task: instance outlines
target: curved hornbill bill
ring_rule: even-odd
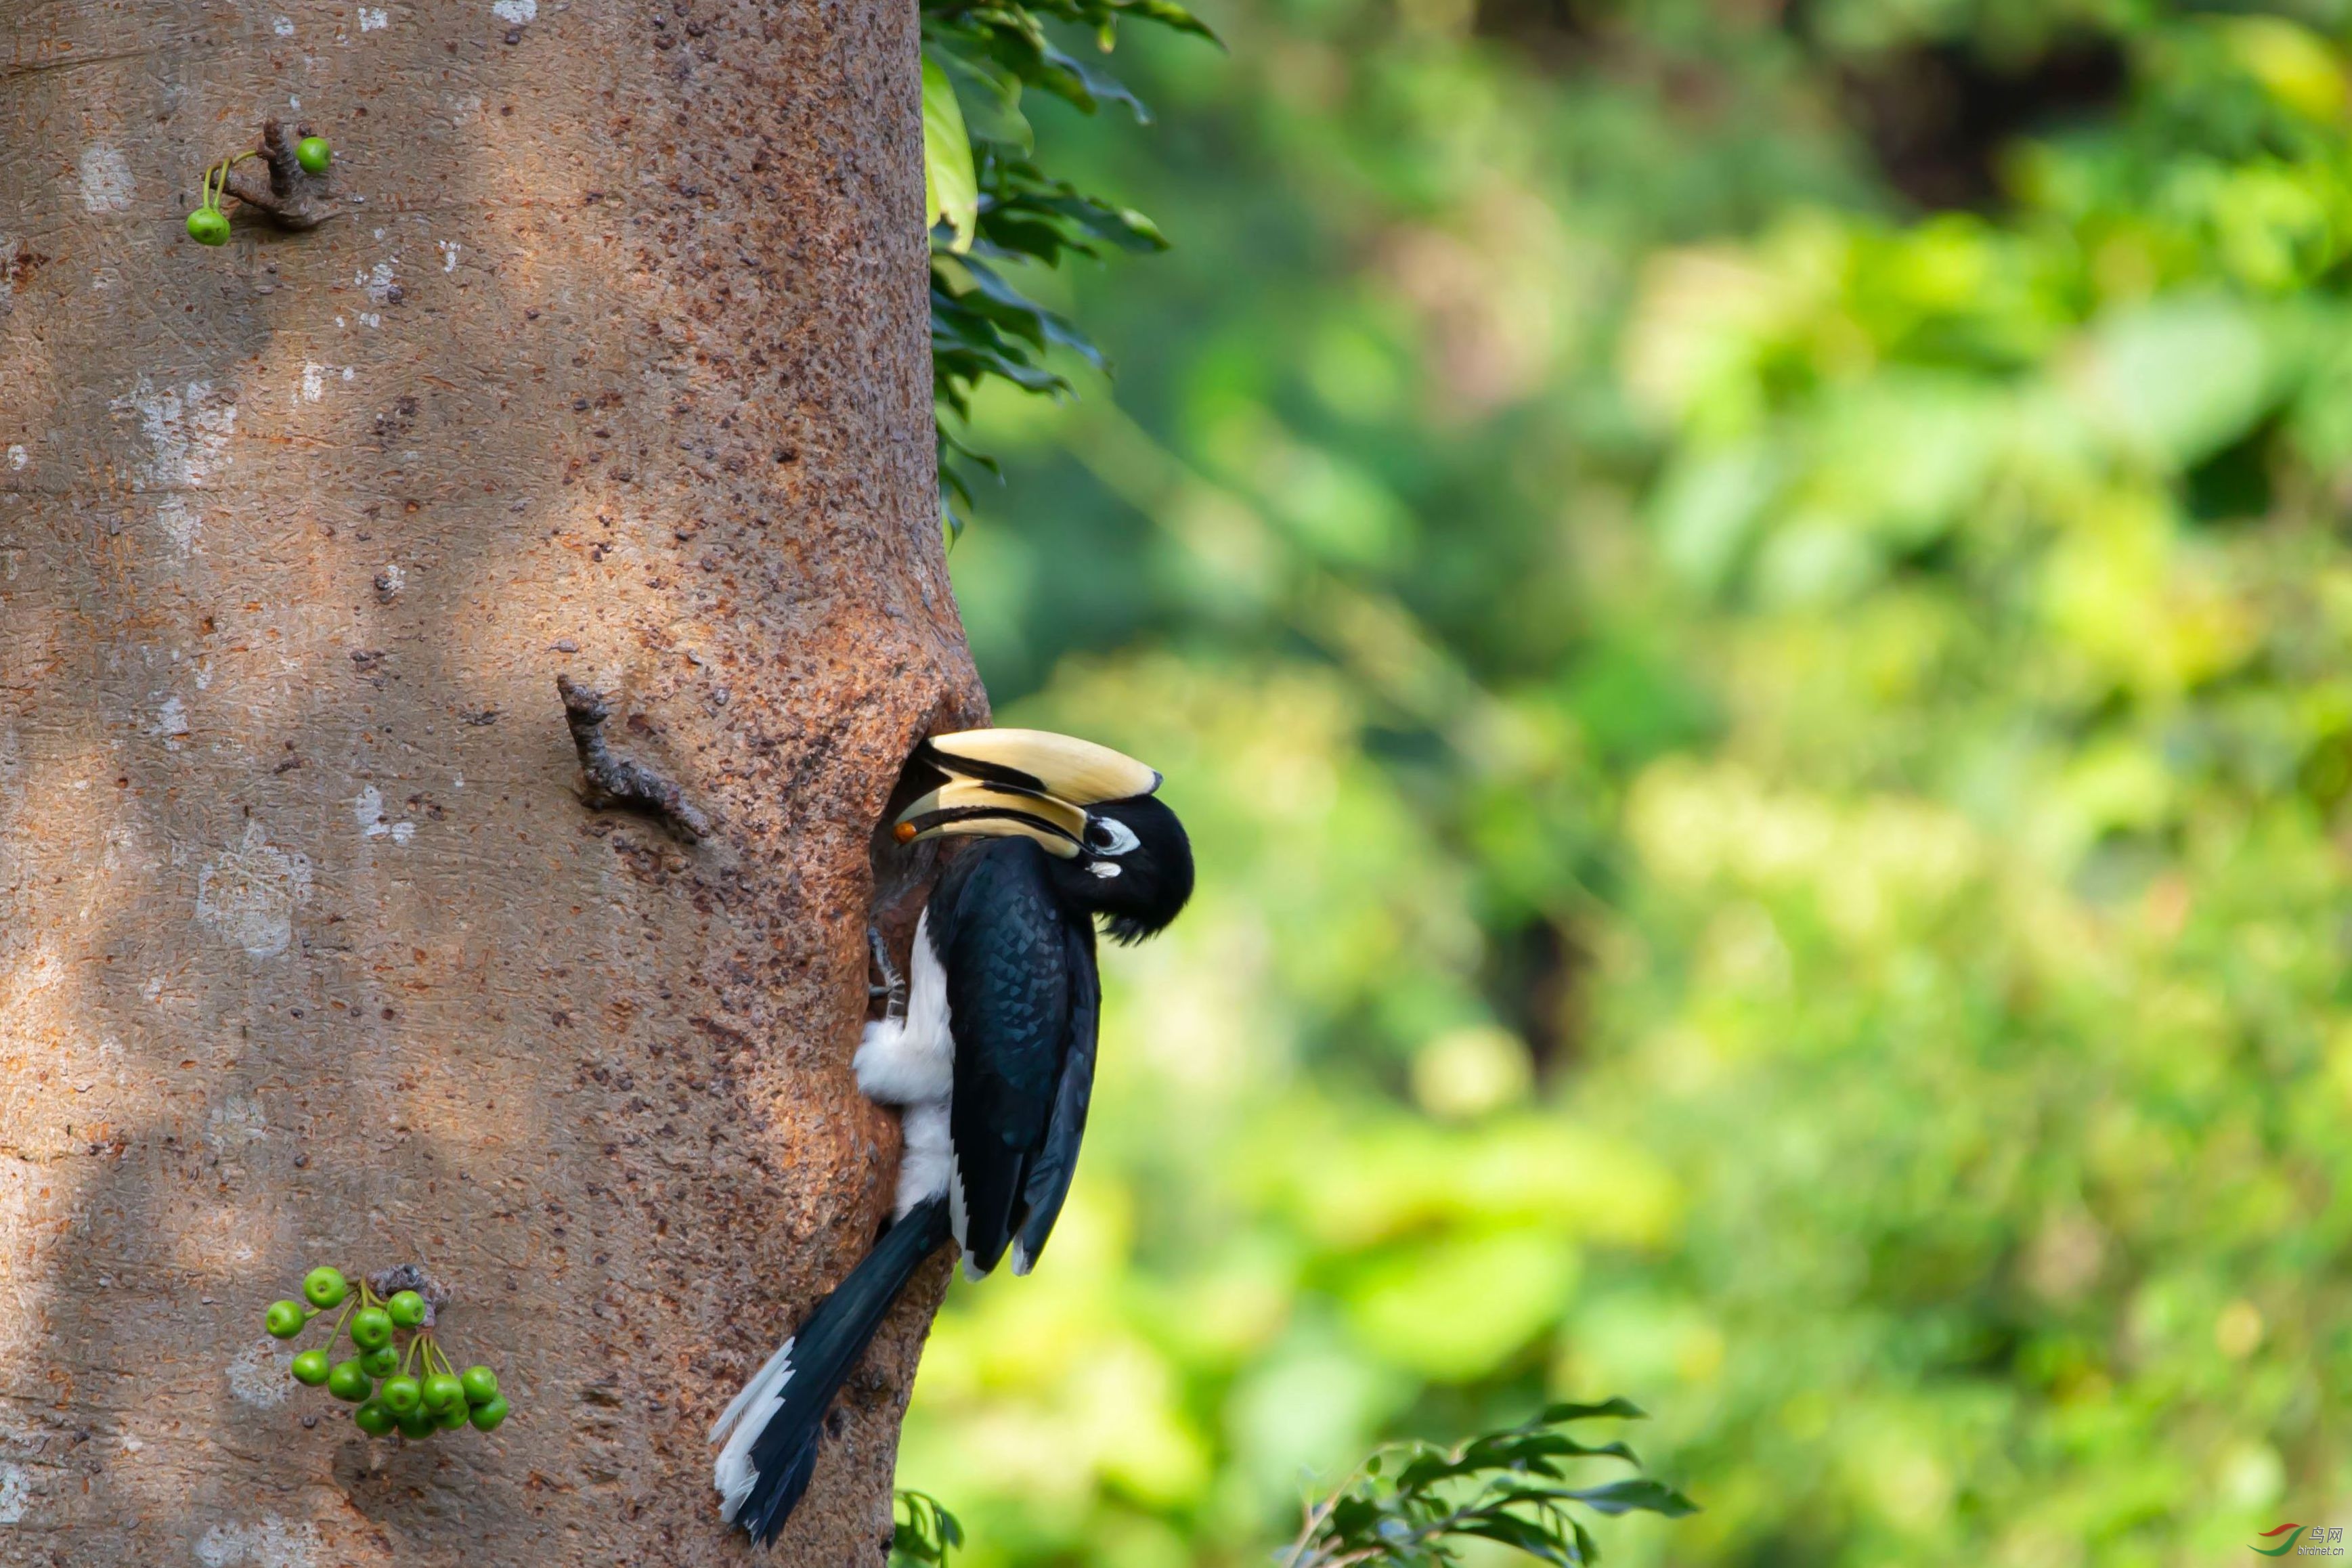
[[[950,836],[984,840],[953,859],[930,894],[913,937],[910,994],[876,938],[873,952],[892,999],[884,1019],[868,1023],[854,1063],[864,1093],[902,1109],[903,1150],[894,1220],[873,1251],[824,1300],[730,1405],[711,1431],[723,1515],[762,1545],[772,1541],[808,1486],[824,1412],[917,1267],[951,1237],[975,1279],[1010,1255],[1013,1274],[1027,1274],[1045,1245],[1069,1190],[1091,1095],[1099,1005],[1094,922],[1123,944],[1155,935],[1180,913],[1194,884],[1190,841],[1174,813],[1154,797],[1161,775],[1139,762],[1095,743],[1042,731],[1002,729],[931,737],[917,755],[947,781],[902,812],[893,829],[900,843]]]

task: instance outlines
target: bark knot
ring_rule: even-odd
[[[601,729],[612,711],[602,695],[560,674],[556,682],[586,782],[582,799],[591,809],[625,808],[653,816],[685,844],[698,843],[712,831],[709,818],[685,798],[678,785],[643,765],[614,752]]]
[[[366,1275],[367,1285],[379,1297],[386,1300],[403,1290],[415,1290],[423,1298],[427,1310],[420,1327],[430,1328],[436,1324],[438,1311],[453,1300],[453,1293],[449,1287],[427,1272],[421,1265],[411,1262]]]
[[[223,186],[226,194],[266,215],[281,228],[298,231],[312,228],[342,210],[327,201],[328,174],[310,174],[300,167],[296,155],[296,141],[314,133],[307,123],[298,128],[296,139],[289,139],[280,121],[273,117],[264,121],[256,161],[236,163],[227,171]]]

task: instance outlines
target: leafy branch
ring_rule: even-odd
[[[1617,1459],[1639,1468],[1639,1459],[1623,1441],[1588,1444],[1565,1430],[1577,1423],[1604,1418],[1641,1419],[1644,1413],[1625,1399],[1614,1398],[1596,1404],[1556,1404],[1528,1422],[1476,1436],[1450,1449],[1417,1441],[1391,1445],[1376,1451],[1330,1495],[1307,1508],[1300,1534],[1279,1556],[1279,1568],[1345,1568],[1376,1563],[1396,1568],[1455,1568],[1463,1543],[1475,1539],[1502,1544],[1557,1568],[1589,1568],[1600,1560],[1599,1546],[1570,1507],[1610,1517],[1641,1510],[1675,1519],[1696,1511],[1696,1505],[1664,1483],[1643,1475],[1582,1487],[1570,1485],[1564,1466],[1596,1458]],[[964,1543],[957,1519],[928,1494],[901,1490],[891,1550],[891,1568],[947,1568],[950,1549]]]
[[[1055,268],[1070,254],[1097,258],[1110,250],[1141,253],[1165,249],[1168,242],[1149,218],[1047,174],[1035,161],[1034,135],[1021,106],[1025,91],[1043,91],[1091,115],[1108,101],[1126,104],[1141,123],[1150,118],[1139,100],[1103,68],[1059,47],[1049,24],[1088,30],[1100,52],[1109,52],[1122,21],[1148,22],[1214,41],[1213,32],[1174,0],[925,0],[923,94],[934,384],[942,502],[951,529],[961,531],[957,506],[970,508],[969,468],[996,471],[994,461],[969,447],[949,426],[969,421],[973,390],[992,376],[1033,394],[1065,395],[1070,383],[1046,363],[1050,349],[1069,349],[1098,370],[1108,366],[1100,349],[1075,324],[1026,297],[1003,270],[1026,262]]]
[[[961,1522],[933,1497],[922,1492],[902,1489],[897,1494],[889,1559],[894,1568],[946,1568],[950,1549],[964,1544]]]
[[[1674,1519],[1696,1511],[1687,1498],[1644,1475],[1582,1487],[1570,1486],[1563,1464],[1604,1457],[1640,1466],[1634,1454],[1622,1440],[1588,1445],[1564,1429],[1577,1423],[1604,1417],[1640,1418],[1643,1412],[1622,1398],[1601,1403],[1555,1405],[1529,1422],[1475,1437],[1451,1449],[1423,1443],[1398,1444],[1380,1450],[1326,1499],[1307,1509],[1300,1533],[1281,1560],[1282,1568],[1339,1568],[1377,1563],[1405,1568],[1447,1568],[1458,1563],[1462,1543],[1474,1539],[1497,1542],[1559,1568],[1581,1568],[1599,1560],[1598,1545],[1570,1506],[1606,1516],[1643,1510]]]

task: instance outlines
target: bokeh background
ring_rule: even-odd
[[[970,438],[1006,460],[950,560],[1000,719],[1095,735],[1159,764],[1202,854],[1196,906],[1160,943],[1110,955],[1098,1108],[1071,1209],[1037,1276],[956,1288],[924,1361],[899,1475],[965,1517],[974,1567],[1185,1568],[1265,1563],[1304,1495],[1388,1434],[1451,1437],[1559,1396],[1630,1395],[1654,1413],[1636,1444],[1705,1513],[1601,1527],[1618,1563],[2152,1565],[2243,1561],[2254,1530],[2352,1519],[2352,1462],[2338,1411],[2351,1365],[2352,581],[2351,5],[2192,6],[2129,0],[1203,0],[1231,50],[1135,32],[1118,61],[1160,117],[1140,131],[1032,105],[1055,163],[1153,215],[1171,253],[1024,282],[1084,321],[1118,362],[1071,402],[986,394]]]

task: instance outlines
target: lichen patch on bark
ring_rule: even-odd
[[[313,879],[309,858],[268,843],[258,822],[247,822],[239,845],[218,855],[196,874],[195,918],[224,940],[257,958],[271,958],[286,951],[293,940],[293,921],[297,909],[309,899]]]

